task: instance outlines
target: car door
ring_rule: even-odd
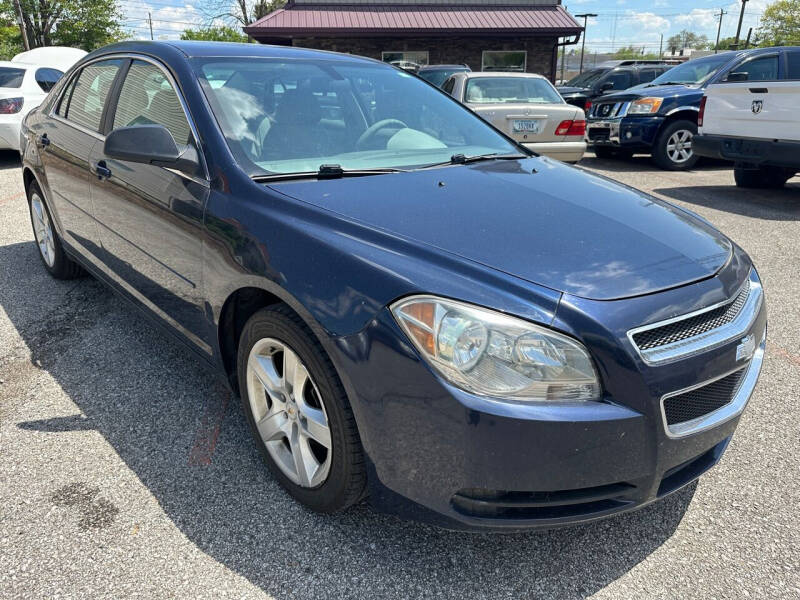
[[[203,225],[203,213],[209,189],[205,171],[190,173],[164,167],[113,159],[105,155],[103,146],[98,144],[93,150],[89,159],[94,175],[91,186],[91,193],[107,263],[107,273],[129,293],[203,350],[210,353],[203,311],[201,230]],[[160,124],[167,128],[179,146],[194,145],[197,149],[197,142],[174,81],[163,67],[149,59],[136,59],[131,62],[109,105],[106,130],[150,124]]]
[[[710,128],[704,127],[703,134],[730,134],[734,131],[736,136],[766,139],[786,139],[787,129],[796,118],[796,105],[793,109],[785,96],[789,89],[788,82],[779,82],[781,56],[780,52],[776,51],[746,58],[729,69],[713,87],[713,93],[708,94],[705,109],[706,114],[715,115],[709,122]]]
[[[90,179],[89,160],[92,149],[102,142],[101,125],[108,95],[123,63],[123,59],[111,59],[91,63],[81,69],[65,87],[51,114],[36,127],[35,134],[52,202],[66,242],[85,254],[90,260],[99,261],[100,251],[98,232],[93,217],[93,210],[89,189]]]

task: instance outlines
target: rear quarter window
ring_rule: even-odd
[[[51,68],[40,68],[36,70],[35,79],[40,88],[45,92],[49,92],[60,78],[63,74],[62,71]]]
[[[20,88],[22,84],[25,72],[25,69],[6,67],[0,67],[0,88]]]
[[[800,80],[800,51],[791,51],[786,54],[787,62],[787,79],[794,80]]]

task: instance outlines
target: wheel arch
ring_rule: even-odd
[[[663,122],[660,129],[662,129],[674,121],[683,119],[691,121],[696,124],[698,119],[699,109],[691,106],[681,106],[673,109],[666,113],[666,117]]]

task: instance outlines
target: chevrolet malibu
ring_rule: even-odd
[[[273,476],[303,505],[322,512],[340,511],[366,498],[382,510],[454,528],[508,530],[582,522],[641,507],[682,487],[716,464],[730,441],[760,372],[766,337],[766,313],[759,277],[746,253],[705,221],[670,204],[528,151],[453,99],[407,72],[369,59],[294,48],[191,42],[125,42],[93,52],[75,66],[23,124],[23,174],[36,242],[45,269],[56,278],[72,278],[89,271],[192,350],[238,392],[256,444]]]

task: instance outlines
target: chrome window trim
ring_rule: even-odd
[[[199,134],[186,102],[176,80],[165,66],[160,61],[145,55],[129,52],[115,53],[100,56],[79,65],[75,72],[60,90],[58,96],[51,106],[47,116],[75,128],[80,131],[87,133],[102,141],[107,137],[99,132],[92,131],[74,122],[55,114],[55,107],[59,105],[65,92],[85,67],[100,61],[129,58],[133,60],[140,60],[156,66],[166,77],[176,94],[188,123],[197,148],[205,179],[194,177],[181,173],[181,175],[206,187],[210,187],[210,177],[203,153]],[[174,173],[174,169],[166,169]]]
[[[716,377],[703,382],[662,396],[660,400],[660,408],[665,434],[672,439],[676,439],[704,431],[722,424],[734,418],[742,413],[752,394],[761,371],[766,343],[766,327],[762,334],[761,340],[749,364],[743,367],[739,367]],[[746,371],[731,401],[718,409],[695,419],[672,425],[668,425],[665,411],[664,402],[669,398],[686,393],[713,383],[743,369]]]
[[[763,287],[752,269],[748,276],[750,289],[747,299],[736,317],[730,322],[702,334],[646,350],[641,350],[635,342],[634,336],[639,333],[692,318],[734,302],[747,282],[742,285],[731,298],[724,301],[696,311],[629,330],[627,336],[630,343],[645,363],[650,366],[660,366],[710,350],[745,334],[757,317],[763,302]]]

